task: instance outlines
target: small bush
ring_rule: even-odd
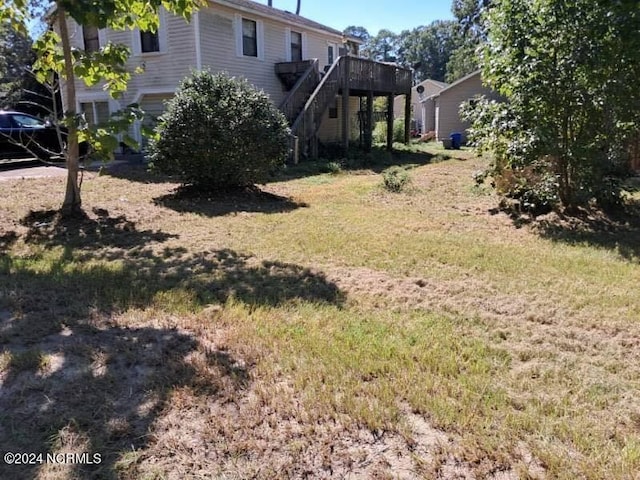
[[[156,129],[156,137],[150,144],[151,167],[159,172],[180,177],[183,183],[209,190],[248,186],[266,181],[270,174],[283,165],[288,151],[288,138],[289,130],[285,117],[275,107],[264,92],[257,90],[246,81],[204,71],[195,73],[183,81],[174,98],[168,102],[166,111],[160,118],[160,122]]]
[[[404,143],[404,132],[405,122],[404,118],[399,118],[394,120],[393,125],[393,142]]]
[[[386,143],[386,122],[377,122],[374,127],[372,134],[372,138],[374,143]]]
[[[386,143],[387,139],[387,126],[386,122],[377,122],[372,133],[373,143]],[[402,143],[404,142],[404,118],[394,119],[393,126],[393,142]]]
[[[516,169],[512,168],[505,168],[500,173],[493,171],[493,183],[498,194],[517,201],[518,207],[520,211],[529,213],[533,215],[540,215],[550,212],[558,200],[557,195],[557,187],[555,178],[543,171],[537,171],[533,166],[528,166]]]
[[[382,172],[384,188],[388,191],[396,193],[403,191],[411,182],[411,178],[408,172],[400,166],[394,166],[387,169]]]
[[[332,174],[338,174],[342,172],[342,166],[340,162],[333,161],[326,163],[326,172]]]
[[[431,163],[438,163],[446,161],[451,159],[452,158],[449,154],[442,152],[435,154],[431,159]]]

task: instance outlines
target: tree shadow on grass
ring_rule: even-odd
[[[57,478],[86,478],[115,479],[127,474],[135,478],[136,453],[148,447],[153,424],[170,405],[175,391],[185,388],[197,396],[205,396],[211,400],[240,396],[250,382],[250,372],[243,362],[232,357],[228,352],[207,349],[193,335],[173,329],[108,327],[100,328],[86,324],[72,324],[31,344],[21,342],[22,336],[13,334],[39,321],[28,314],[1,321],[3,358],[8,358],[0,376],[0,451],[60,454],[66,453],[87,454],[85,460],[73,465],[10,465],[0,462],[0,478],[35,478],[41,475],[46,478],[57,470]]]
[[[568,244],[585,244],[614,251],[626,260],[640,262],[640,204],[630,205],[624,210],[606,214],[601,211],[593,210],[582,210],[573,215],[566,215],[553,213],[540,218],[534,223],[534,227],[542,237]]]
[[[141,161],[137,163],[127,162],[108,162],[98,167],[102,174],[121,179],[139,183],[151,184],[180,183],[180,180],[175,177],[158,173],[150,170],[149,165]]]
[[[191,212],[210,217],[222,216],[241,212],[264,213],[284,213],[309,206],[305,203],[295,201],[289,198],[265,191],[257,187],[250,187],[219,192],[207,193],[191,187],[182,187],[171,193],[155,198],[154,203],[179,212]]]
[[[274,306],[297,300],[338,305],[343,304],[344,296],[334,283],[328,281],[323,273],[300,265],[260,259],[227,249],[190,253],[181,247],[162,247],[162,243],[177,236],[158,231],[137,230],[135,223],[122,216],[110,217],[106,211],[98,210],[96,219],[87,217],[71,220],[50,219],[51,212],[32,212],[20,221],[29,227],[24,237],[26,243],[60,248],[53,253],[41,252],[29,260],[44,263],[48,275],[34,276],[20,268],[23,262],[8,256],[0,256],[0,273],[11,271],[13,280],[28,285],[21,296],[30,309],[62,307],[72,305],[80,309],[80,316],[92,310],[109,313],[130,308],[142,308],[154,304],[157,298],[169,295],[187,296],[192,307],[196,308],[212,303],[223,303],[232,297],[249,305],[263,305]],[[11,231],[5,235],[14,242]],[[55,292],[51,297],[40,292]]]
[[[136,478],[136,465],[144,456],[144,451],[153,441],[153,425],[159,420],[182,388],[209,400],[238,398],[251,381],[250,363],[225,351],[215,349],[188,330],[151,325],[141,320],[132,325],[118,320],[120,313],[150,307],[174,316],[194,314],[209,304],[226,302],[230,297],[251,307],[301,301],[341,305],[345,295],[321,273],[293,264],[262,260],[225,249],[192,254],[181,248],[162,247],[162,242],[171,237],[160,232],[139,231],[133,222],[99,211],[95,217],[69,223],[49,222],[49,216],[32,212],[22,223],[31,226],[24,235],[28,242],[49,247],[26,257],[14,256],[9,249],[0,256],[0,452],[84,453],[101,455],[101,463],[81,465],[0,465],[0,478],[32,478],[51,475],[67,478]],[[4,234],[8,244],[15,241],[15,231]],[[125,242],[118,236],[129,235]]]
[[[84,212],[74,217],[62,219],[57,210],[31,211],[18,222],[26,228],[25,242],[49,246],[62,245],[70,247],[94,250],[110,247],[123,249],[143,246],[150,243],[160,243],[178,236],[158,231],[147,230],[143,231],[138,230],[136,224],[122,215],[118,216],[111,216],[107,210],[95,208],[92,211],[94,218]]]
[[[341,146],[334,147],[329,146],[325,152],[321,152],[320,159],[316,160],[306,159],[295,165],[289,165],[282,171],[277,174],[274,180],[278,181],[298,179],[325,173],[332,173],[329,163],[338,164],[342,170],[354,172],[361,171],[380,173],[391,166],[400,166],[408,169],[445,161],[455,158],[461,160],[454,151],[435,153],[410,149],[404,147],[396,148],[391,152],[387,151],[386,147],[374,146],[369,154],[358,148],[352,148],[346,159]]]

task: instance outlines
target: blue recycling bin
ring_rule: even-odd
[[[457,133],[451,133],[450,136],[451,141],[451,145],[453,149],[460,149],[462,141],[462,135],[463,134],[455,132]]]

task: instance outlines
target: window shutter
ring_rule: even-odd
[[[291,61],[291,29],[286,27],[285,32],[285,59],[286,63]]]
[[[264,30],[264,24],[262,20],[256,21],[257,27],[257,48],[258,52],[257,52],[259,60],[265,60],[265,54],[264,45],[265,41]]]
[[[309,58],[308,53],[308,48],[307,33],[303,31],[302,36],[302,60],[308,59]]]
[[[132,50],[134,55],[140,55],[141,53],[141,48],[140,31],[137,27],[131,31],[132,37]]]
[[[168,31],[166,23],[165,14],[162,8],[159,12],[159,21],[158,32],[159,52],[167,52],[168,48]]]
[[[242,29],[242,18],[239,14],[235,14],[234,21],[234,26],[236,46],[236,54],[239,58],[243,56],[243,52]]]
[[[107,36],[107,30],[104,28],[98,30],[98,36],[99,40],[100,48],[102,48],[106,45],[108,41]]]

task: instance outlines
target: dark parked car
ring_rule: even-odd
[[[60,127],[60,137],[55,126],[38,118],[28,114],[12,111],[0,111],[0,159],[8,159],[30,157],[36,156],[41,159],[46,160],[62,156],[63,148],[61,144],[66,142],[66,129]],[[86,155],[88,148],[87,144],[83,143],[80,147],[80,155]]]

